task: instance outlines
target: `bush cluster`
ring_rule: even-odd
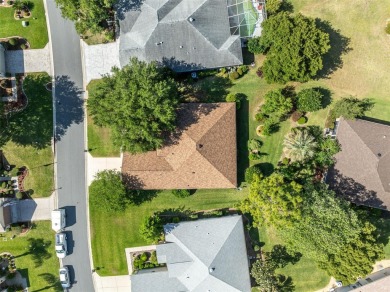
[[[176,190],[172,190],[172,194],[176,197],[181,198],[185,198],[190,196],[191,194],[189,190],[185,189],[174,189]]]
[[[236,109],[240,109],[241,105],[241,99],[239,95],[240,94],[230,93],[226,96],[226,102],[235,102],[236,104]]]
[[[301,125],[301,124],[305,124],[307,122],[307,118],[304,116],[300,117],[297,121],[297,123]]]
[[[255,177],[256,176],[260,177],[262,174],[260,167],[256,165],[255,165],[246,169],[245,174],[245,181],[250,184],[252,183]]]
[[[149,252],[144,252],[140,255],[138,255],[134,258],[133,263],[134,269],[139,270],[151,268],[158,267],[159,265],[157,261],[156,251],[154,251],[150,254]]]

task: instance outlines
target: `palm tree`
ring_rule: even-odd
[[[315,137],[310,134],[306,128],[294,128],[285,138],[283,143],[284,147],[284,154],[293,161],[301,161],[305,160],[314,156],[317,145],[317,142],[315,141]]]
[[[13,4],[13,6],[11,7],[13,7],[15,11],[20,12],[22,9],[23,11],[24,5],[20,0],[16,0]]]

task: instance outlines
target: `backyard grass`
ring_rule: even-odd
[[[98,271],[99,275],[103,276],[127,274],[127,266],[125,254],[125,248],[147,245],[147,242],[139,235],[139,228],[143,218],[150,215],[156,211],[171,208],[183,207],[193,210],[208,210],[218,208],[232,207],[246,196],[247,189],[245,187],[242,191],[232,190],[199,190],[193,195],[187,198],[177,198],[169,191],[165,191],[161,193],[150,202],[145,202],[139,206],[129,206],[124,213],[116,213],[104,214],[96,210],[90,204],[91,235],[94,266]]]
[[[16,257],[15,262],[17,269],[27,280],[29,291],[63,291],[59,282],[58,276],[59,262],[55,254],[54,243],[54,233],[51,229],[51,223],[48,221],[40,221],[25,235],[18,236],[11,240],[9,237],[7,241],[1,241],[1,247],[0,252],[9,252]],[[31,246],[36,249],[30,251]],[[4,236],[8,236],[6,232]]]
[[[9,175],[16,175],[19,167],[26,166],[29,171],[24,183],[25,189],[30,191],[33,197],[45,197],[50,196],[53,190],[54,173],[53,166],[53,155],[51,147],[51,143],[53,132],[53,124],[52,97],[51,93],[46,90],[44,86],[51,78],[45,73],[37,73],[35,74],[29,74],[25,79],[23,87],[28,99],[28,105],[24,110],[11,116],[10,121],[10,135],[8,141],[1,148],[6,159],[13,168]]]
[[[22,20],[18,20],[14,19],[14,9],[12,8],[0,7],[0,38],[4,38],[14,36],[20,36],[26,38],[30,44],[32,49],[44,48],[48,41],[47,25],[46,22],[43,0],[30,0],[33,5],[31,12],[31,17],[25,20],[29,22],[29,26],[25,27],[22,26]]]

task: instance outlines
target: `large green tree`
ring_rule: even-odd
[[[300,14],[292,15],[286,12],[280,12],[263,22],[262,36],[258,39],[252,40],[249,49],[256,53],[263,53],[268,54],[263,66],[263,71],[265,79],[270,82],[284,83],[290,81],[296,81],[305,82],[317,75],[318,71],[323,68],[323,56],[330,50],[329,39],[329,34],[317,27],[314,19],[306,17]]]
[[[360,229],[360,222],[357,215],[346,201],[336,198],[334,192],[327,189],[325,185],[320,184],[315,186],[310,184],[305,186],[305,200],[303,203],[301,220],[285,228],[281,228],[280,233],[285,242],[289,244],[293,249],[299,251],[306,256],[318,262],[327,260],[331,254],[337,253],[342,249],[350,242],[355,239]]]
[[[337,252],[329,256],[329,258],[319,263],[319,266],[326,271],[330,275],[342,281],[344,285],[354,283],[359,277],[363,277],[372,272],[373,264],[377,261],[382,259],[384,255],[383,249],[384,245],[378,242],[378,233],[376,230],[375,226],[366,221],[360,230],[360,234],[353,240],[346,244]]]
[[[337,101],[334,105],[332,109],[332,115],[336,118],[342,116],[347,119],[355,119],[355,118],[364,116],[365,112],[371,109],[374,105],[373,101],[369,99],[360,99],[352,97],[346,97],[348,98],[343,98]]]
[[[98,33],[104,30],[108,19],[113,16],[113,6],[116,2],[116,0],[55,0],[58,7],[60,7],[62,15],[66,18],[71,20],[75,22],[76,29],[78,33],[82,34],[89,30],[90,32],[94,33]]]
[[[101,83],[90,94],[88,101],[88,109],[95,123],[100,126],[110,127],[113,131],[114,142],[115,144],[132,153],[138,153],[153,150],[162,146],[164,141],[164,137],[175,128],[176,111],[179,99],[176,85],[173,79],[169,77],[165,69],[160,67],[154,62],[148,64],[132,57],[129,65],[125,66],[121,69],[113,68],[112,72],[112,76],[104,76]]]
[[[302,186],[294,181],[291,182],[285,181],[282,175],[278,173],[274,173],[268,177],[264,178],[257,176],[253,176],[250,188],[249,196],[241,203],[240,208],[243,212],[249,213],[253,216],[255,225],[258,225],[262,223],[271,224],[277,227],[287,225],[291,225],[292,223],[301,219],[301,207],[303,203]]]
[[[121,211],[125,210],[127,206],[130,202],[128,198],[126,189],[121,179],[121,173],[117,171],[111,170],[107,170],[97,173],[95,180],[91,184],[89,188],[89,197],[91,205],[95,208],[104,212],[114,212]]]

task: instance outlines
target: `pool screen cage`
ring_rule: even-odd
[[[232,35],[238,35],[245,38],[254,36],[259,29],[262,21],[266,18],[265,9],[265,0],[227,0],[228,13],[229,17],[230,31]]]

